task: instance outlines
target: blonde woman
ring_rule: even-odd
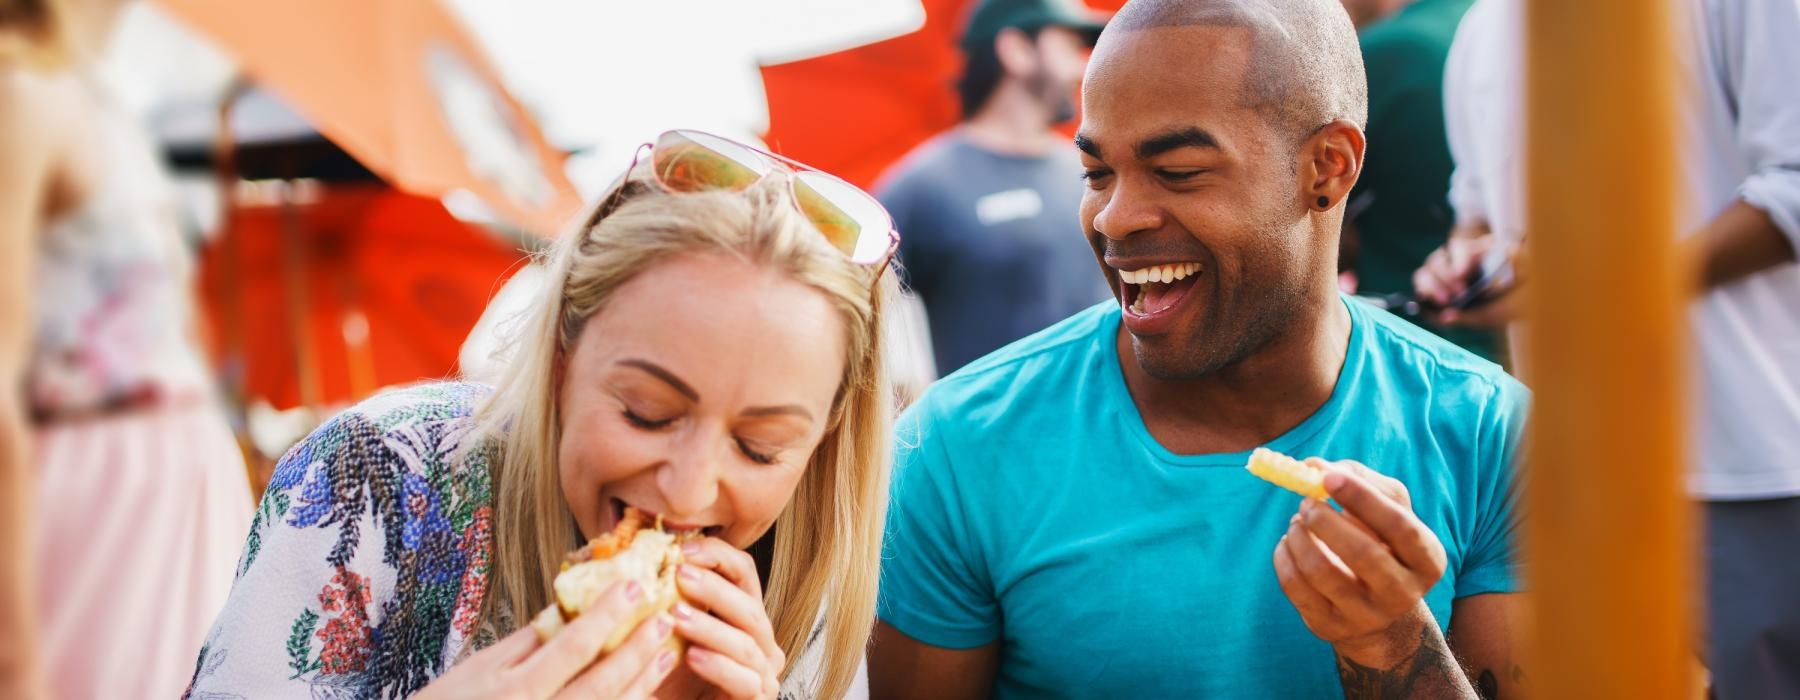
[[[95,69],[126,0],[0,0],[0,386],[0,567],[0,698],[30,698],[46,692],[60,698],[166,697],[180,692],[188,680],[187,668],[231,584],[230,572],[253,508],[242,456],[219,405],[195,337],[190,291],[192,263],[174,215],[176,201],[151,141]]]
[[[853,680],[872,624],[887,476],[891,395],[881,360],[881,313],[895,283],[884,271],[897,238],[878,203],[840,180],[724,139],[695,132],[665,133],[580,228],[559,241],[543,297],[527,314],[498,387],[461,383],[423,385],[378,396],[332,420],[283,458],[257,515],[234,588],[196,665],[192,697],[428,696],[433,697],[839,697]],[[704,532],[679,577],[686,604],[640,624],[624,646],[603,656],[598,647],[641,591],[616,586],[560,634],[540,644],[524,621],[551,603],[549,585],[565,553],[615,525],[626,505],[660,517],[670,527]],[[691,643],[684,660],[657,648],[670,633]]]

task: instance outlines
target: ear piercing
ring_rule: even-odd
[[[1328,197],[1324,196],[1320,196],[1317,201],[1317,206],[1322,209],[1329,207],[1330,201]]]

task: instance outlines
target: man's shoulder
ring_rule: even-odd
[[[1369,345],[1378,361],[1376,371],[1387,372],[1403,391],[1411,384],[1428,389],[1435,403],[1472,410],[1484,409],[1498,404],[1502,411],[1518,410],[1529,398],[1529,390],[1500,366],[1420,327],[1382,310],[1357,304],[1369,336]]]
[[[1038,410],[1070,414],[1070,407],[1030,400],[1066,394],[1074,380],[1105,365],[1094,362],[1096,353],[1110,346],[1099,338],[1116,320],[1118,305],[1109,300],[1077,313],[1041,331],[1014,342],[968,364],[930,386],[915,410],[919,418],[935,422],[956,421],[967,427],[999,428],[1009,419],[1024,418]]]

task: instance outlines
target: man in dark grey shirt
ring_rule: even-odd
[[[947,374],[977,358],[1111,296],[1079,228],[1076,215],[1084,187],[1079,155],[1055,126],[1074,118],[1073,95],[1085,67],[1086,47],[1101,26],[1096,18],[1068,8],[1075,4],[1035,0],[989,0],[976,7],[963,41],[969,64],[960,85],[965,122],[914,150],[885,176],[878,196],[894,217],[902,238],[900,257],[907,283],[926,307],[938,370]]]

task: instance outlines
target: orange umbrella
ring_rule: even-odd
[[[958,123],[958,100],[953,87],[964,61],[957,42],[976,0],[924,0],[926,23],[912,34],[812,59],[762,68],[771,121],[766,141],[780,153],[838,175],[861,187],[870,188],[882,172],[918,144]],[[1087,0],[1088,7],[1110,13],[1118,10],[1125,0]]]
[[[339,404],[361,399],[380,387],[454,375],[459,347],[492,296],[526,256],[487,232],[452,217],[437,200],[404,193],[380,184],[305,189],[296,203],[284,205],[242,205],[229,212],[233,246],[214,245],[204,253],[201,281],[204,304],[215,326],[236,324],[240,350],[221,337],[216,353],[243,363],[243,393],[282,408]]]
[[[434,197],[462,189],[476,194],[505,218],[539,235],[553,235],[580,206],[579,196],[561,171],[563,156],[549,147],[526,111],[508,95],[496,73],[459,22],[434,0],[269,0],[159,0],[172,13],[219,43],[255,80],[282,96],[326,136],[384,179],[409,192]]]

